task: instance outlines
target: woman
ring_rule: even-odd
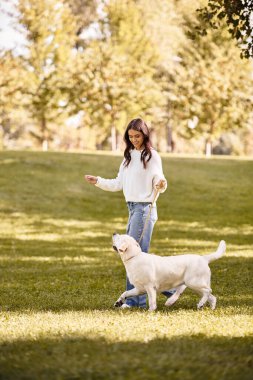
[[[161,159],[158,153],[152,148],[150,140],[150,133],[146,123],[142,119],[138,118],[131,121],[127,127],[124,135],[124,139],[126,146],[124,153],[124,158],[120,166],[118,174],[115,179],[106,179],[89,175],[85,175],[85,180],[106,191],[118,191],[123,190],[129,212],[129,218],[126,233],[136,239],[139,243],[143,252],[148,252],[154,226],[157,219],[157,208],[154,202],[149,219],[142,236],[144,225],[148,215],[157,190],[162,193],[167,189],[167,182],[163,173]],[[137,307],[146,308],[146,295],[139,296],[128,298],[121,308]],[[133,288],[127,277],[127,291]],[[162,293],[170,297],[173,293],[169,291]]]

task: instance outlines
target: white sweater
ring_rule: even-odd
[[[114,179],[106,179],[99,177],[96,186],[104,190],[114,192],[123,190],[126,202],[153,202],[155,191],[154,187],[161,179],[165,180],[163,172],[161,159],[158,153],[153,149],[151,150],[152,156],[145,169],[141,160],[141,152],[135,149],[131,151],[131,160],[128,167],[124,166],[125,158],[121,163],[117,177]],[[166,181],[166,186],[159,192],[164,192],[168,186]]]

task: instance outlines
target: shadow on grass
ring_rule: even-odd
[[[76,379],[95,380],[99,379],[110,380],[134,380],[164,379],[179,380],[201,380],[205,379],[212,380],[250,380],[252,376],[253,355],[252,344],[252,338],[248,337],[229,338],[225,337],[214,337],[208,338],[202,335],[178,337],[170,339],[155,339],[146,343],[140,342],[123,342],[109,343],[104,338],[96,339],[91,339],[80,337],[49,338],[32,340],[25,340],[5,343],[0,346],[0,379],[10,380],[19,379]]]
[[[0,258],[1,276],[0,280],[1,292],[1,310],[21,311],[26,310],[50,310],[54,311],[71,310],[110,310],[115,301],[125,288],[125,270],[120,259],[114,251],[104,249],[105,242],[101,240],[96,248],[92,245],[87,253],[86,248],[82,247],[82,242],[77,240],[76,245],[58,242],[22,241],[11,239],[1,240],[3,250]],[[239,257],[225,257],[210,265],[212,272],[212,284],[213,294],[218,297],[218,307],[228,307],[233,306],[238,307],[251,306],[253,258]],[[195,309],[198,298],[192,291],[187,290],[173,308]],[[36,246],[40,246],[40,251],[36,251]],[[163,303],[164,297],[159,295]]]

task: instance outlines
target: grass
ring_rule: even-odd
[[[208,307],[201,311],[195,309],[199,297],[188,290],[170,310],[164,306],[165,298],[161,295],[158,300],[158,311],[154,313],[136,310],[114,310],[112,306],[125,286],[125,272],[119,258],[111,248],[111,234],[115,231],[124,232],[127,221],[127,212],[122,193],[108,193],[88,185],[83,180],[83,174],[96,174],[113,178],[121,161],[119,156],[104,154],[78,154],[23,152],[0,152],[0,368],[0,379],[91,379],[144,380],[166,378],[178,380],[227,379],[252,379],[253,353],[252,293],[253,233],[252,185],[253,181],[253,161],[245,159],[163,157],[164,171],[170,187],[158,200],[159,218],[153,235],[151,251],[164,255],[188,253],[204,254],[214,250],[221,238],[227,241],[227,253],[225,257],[211,264],[213,293],[218,297],[217,310],[211,311]]]

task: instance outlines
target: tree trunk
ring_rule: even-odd
[[[215,122],[213,121],[210,123],[210,127],[207,139],[206,140],[205,149],[205,153],[206,157],[210,157],[212,154],[212,143],[214,130],[215,126]]]
[[[111,149],[112,151],[116,151],[117,149],[117,138],[116,129],[114,125],[111,128]]]
[[[42,150],[44,151],[48,151],[48,135],[46,121],[45,117],[43,116],[42,120],[41,121],[42,138]]]
[[[211,139],[207,139],[206,142],[205,149],[205,153],[206,157],[210,157],[212,154],[212,144]]]
[[[0,150],[3,150],[4,146],[4,133],[2,128],[0,128]]]
[[[44,151],[48,151],[48,140],[44,139],[42,142],[42,150]]]
[[[167,125],[167,152],[173,152],[175,146],[172,136],[172,127],[169,125]]]

